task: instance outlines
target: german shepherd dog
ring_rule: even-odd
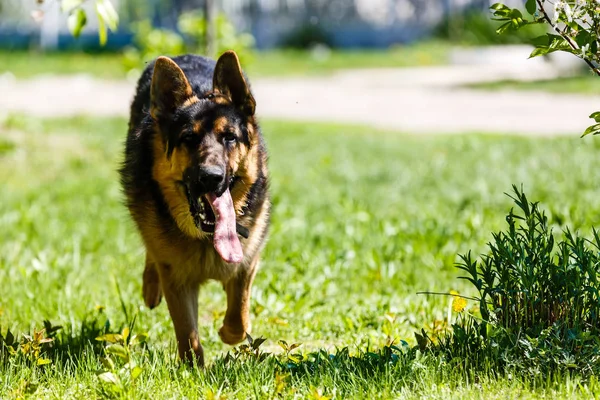
[[[132,105],[124,161],[120,172],[127,205],[141,235],[146,251],[145,269],[143,275],[143,297],[148,308],[156,308],[164,294],[174,326],[180,358],[190,363],[204,364],[203,350],[198,336],[198,294],[200,285],[210,279],[220,281],[227,295],[227,309],[219,335],[223,342],[232,345],[244,341],[251,328],[249,313],[251,286],[259,264],[260,253],[265,243],[269,222],[269,209],[267,155],[264,141],[254,114],[256,104],[235,52],[229,50],[216,61],[200,56],[188,55],[172,58],[160,57],[147,67],[140,78]]]

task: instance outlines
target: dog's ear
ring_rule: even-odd
[[[155,61],[151,86],[151,107],[150,112],[152,117],[156,120],[172,114],[176,109],[184,104],[189,99],[193,97],[193,91],[184,73],[178,65],[170,58],[161,56]]]
[[[230,98],[235,106],[241,109],[247,116],[253,116],[255,111],[256,103],[251,93],[242,71],[238,57],[235,52],[230,50],[221,55],[217,62],[214,73],[213,80],[213,90]]]

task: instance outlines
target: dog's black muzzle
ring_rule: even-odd
[[[197,198],[208,193],[213,193],[218,197],[223,194],[227,187],[227,181],[225,168],[217,165],[204,165],[188,169],[184,175],[184,182],[188,188],[192,197]]]

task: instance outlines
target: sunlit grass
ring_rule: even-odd
[[[458,291],[469,295],[468,283],[456,279],[456,253],[484,251],[491,232],[502,227],[510,200],[502,193],[522,182],[530,198],[542,201],[552,224],[588,232],[600,214],[597,179],[599,142],[591,137],[580,140],[577,134],[564,138],[530,139],[523,137],[470,135],[420,137],[353,126],[265,121],[263,127],[269,145],[274,209],[271,234],[253,292],[252,311],[254,334],[268,339],[260,349],[281,354],[277,340],[302,344],[300,350],[307,353],[321,349],[333,354],[347,345],[352,356],[368,349],[376,352],[389,343],[415,345],[413,331],[446,319],[448,298],[416,294],[420,291]],[[426,355],[397,353],[399,360],[376,373],[341,353],[337,362],[324,365],[318,374],[300,374],[281,367],[273,357],[262,363],[251,360],[225,364],[223,352],[230,348],[220,343],[217,332],[225,310],[225,296],[219,285],[210,282],[200,292],[200,329],[209,365],[207,372],[189,371],[176,364],[172,327],[165,304],[150,312],[141,299],[142,246],[123,204],[117,174],[126,128],[124,119],[82,118],[42,120],[19,116],[6,119],[0,126],[0,288],[0,333],[9,329],[18,335],[43,327],[43,319],[63,326],[60,351],[55,350],[50,367],[35,367],[22,360],[0,356],[0,393],[13,396],[30,391],[36,397],[67,397],[98,396],[104,386],[95,374],[102,369],[100,352],[79,345],[95,338],[93,323],[110,321],[112,331],[120,330],[127,321],[120,302],[124,304],[129,320],[136,316],[134,331],[149,333],[148,345],[135,351],[144,368],[139,383],[127,389],[130,397],[194,397],[222,393],[231,398],[274,397],[278,380],[284,380],[284,395],[305,398],[336,394],[339,398],[453,397],[489,397],[554,395],[567,398],[576,390],[595,390],[593,385],[575,389],[565,376],[548,386],[524,381],[493,380],[483,372],[466,372]]]

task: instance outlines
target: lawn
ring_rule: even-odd
[[[469,87],[488,90],[517,90],[540,91],[554,93],[562,93],[592,95],[600,95],[600,78],[587,72],[586,74],[572,77],[568,77],[546,80],[542,80],[527,82],[522,82],[510,80],[506,80],[494,82],[469,85]]]
[[[414,332],[423,328],[430,331],[447,317],[448,297],[418,294],[419,290],[473,294],[454,268],[457,253],[484,251],[493,231],[504,227],[504,216],[513,203],[503,194],[514,183],[523,185],[530,198],[541,201],[557,231],[566,224],[586,235],[600,214],[598,139],[577,137],[534,139],[502,135],[414,136],[353,126],[265,121],[263,127],[269,145],[274,209],[271,234],[252,295],[253,336],[268,339],[259,350],[277,355],[256,356],[222,345],[217,334],[225,309],[225,295],[217,283],[207,284],[200,293],[200,332],[209,364],[204,371],[182,367],[177,364],[173,332],[165,303],[151,312],[142,304],[141,279],[144,259],[141,244],[123,204],[116,175],[126,128],[124,119],[71,118],[42,120],[11,115],[0,123],[0,287],[0,334],[10,329],[17,337],[43,327],[43,320],[59,326],[54,343],[44,345],[40,359],[49,358],[51,364],[36,366],[37,356],[0,355],[0,397],[67,398],[99,397],[112,394],[126,398],[369,398],[565,398],[598,394],[597,381],[580,382],[576,375],[529,380],[516,373],[496,376],[493,371],[474,371],[409,348],[415,345]],[[115,385],[110,376],[97,374],[112,367],[102,363],[105,351],[95,338],[104,331],[118,332],[129,323],[134,334],[148,333],[146,345],[133,346],[130,357],[138,364],[140,375],[132,382],[127,369],[114,368]],[[277,341],[302,344],[287,359]]]
[[[334,50],[330,52],[312,52],[296,50],[275,50],[255,53],[244,68],[252,76],[281,76],[331,73],[339,69],[397,67],[435,65],[446,63],[451,46],[443,42],[424,42],[413,45],[392,48],[388,50],[354,50],[346,51]],[[42,74],[61,74],[86,73],[97,77],[111,79],[121,79],[126,77],[126,71],[123,65],[121,53],[108,53],[90,54],[78,52],[43,53],[0,50],[0,75],[8,71],[19,78],[27,78]]]

